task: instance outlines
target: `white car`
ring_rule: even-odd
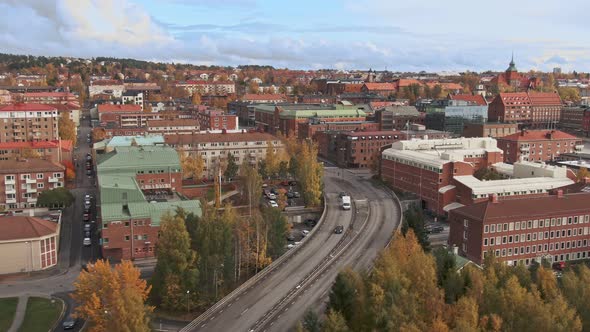
[[[91,244],[91,239],[88,237],[87,237],[83,239],[83,245],[86,246],[90,246]]]
[[[289,249],[293,248],[295,245],[293,244],[288,244],[287,247]]]
[[[277,198],[275,194],[271,193],[269,193],[267,197],[271,200],[276,200]]]
[[[309,230],[302,230],[301,234],[302,234],[303,237],[307,236],[309,234]]]
[[[88,200],[84,202],[84,207],[86,210],[90,209],[91,205],[91,202]]]
[[[276,201],[272,200],[270,200],[269,203],[270,206],[274,208],[278,208],[279,207]]]

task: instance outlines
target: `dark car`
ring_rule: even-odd
[[[77,318],[75,318],[70,315],[64,320],[62,326],[64,330],[72,329],[76,326],[77,322]]]
[[[288,193],[287,191],[287,198],[294,198],[294,193],[289,191]]]
[[[278,193],[278,192],[277,188],[274,188],[274,187],[270,189],[270,192],[273,194],[277,195]]]
[[[295,237],[291,234],[288,234],[286,237],[287,240],[290,241],[295,241]]]
[[[83,218],[84,221],[87,222],[90,220],[90,214],[88,213],[84,213]]]
[[[341,198],[348,195],[347,194],[346,192],[340,192],[339,194],[339,198]]]
[[[343,233],[344,227],[342,225],[338,225],[334,230],[335,235],[336,234],[339,234]]]
[[[92,175],[92,170],[88,169],[86,172],[87,175],[90,176]]]
[[[314,219],[306,219],[304,223],[308,226],[310,227],[314,227],[317,223],[318,222]]]
[[[292,180],[288,182],[288,185],[291,186],[295,186],[297,185],[297,181],[293,180]]]
[[[425,231],[429,234],[432,233],[440,233],[444,231],[444,227],[440,225],[429,224],[424,226]]]
[[[90,238],[91,236],[90,231],[85,231],[84,234],[85,239],[86,238]]]
[[[552,264],[552,267],[554,270],[561,271],[565,268],[565,262],[561,261],[562,262],[556,262]]]

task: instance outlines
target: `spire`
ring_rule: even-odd
[[[511,61],[510,61],[508,69],[506,70],[507,72],[514,71],[512,72],[517,72],[517,71],[514,61],[514,55],[512,51],[512,54]]]

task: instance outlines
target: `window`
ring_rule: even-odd
[[[497,225],[493,224],[489,227],[491,227],[491,233],[495,233],[495,226]]]
[[[488,238],[484,238],[484,246],[488,246]]]
[[[44,183],[37,183],[37,188],[44,188]]]
[[[146,234],[143,235],[143,240],[146,241],[144,240],[148,240],[148,235]]]
[[[503,231],[508,231],[508,223],[504,223],[503,226]]]
[[[530,229],[532,228],[532,222],[530,219],[527,223],[527,228]]]
[[[129,227],[129,221],[127,221],[124,223],[125,227]]]
[[[130,240],[130,236],[129,235],[125,235],[125,241],[129,241]]]
[[[502,238],[502,243],[505,244],[507,243],[507,238],[508,237],[504,236]]]
[[[490,240],[490,245],[494,245],[495,239],[496,238],[492,237],[488,240]]]
[[[515,224],[515,230],[520,230],[520,224],[521,223],[517,222]]]
[[[37,179],[43,179],[44,177],[43,178],[43,173],[37,173],[36,176]]]
[[[484,233],[488,233],[489,231],[489,225],[485,225],[484,228]]]
[[[103,238],[103,242],[104,244],[108,244],[109,242],[109,238]]]
[[[103,228],[108,228],[108,223],[104,223],[103,226]]]

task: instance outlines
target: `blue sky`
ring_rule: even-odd
[[[355,0],[297,0],[118,0],[0,0],[0,52],[91,57],[96,56],[130,57],[149,60],[225,65],[262,64],[298,69],[332,68],[337,69],[387,69],[395,71],[489,70],[505,70],[512,51],[519,70],[549,70],[559,65],[566,71],[590,71],[590,37],[586,23],[590,0],[571,0],[564,4],[558,1],[542,0],[497,0],[486,3],[469,0]]]

